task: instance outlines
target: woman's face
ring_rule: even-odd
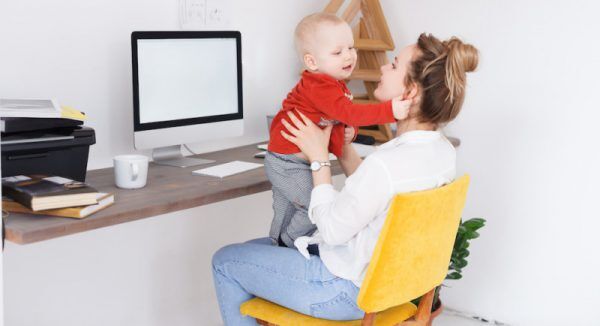
[[[391,63],[382,66],[381,69],[382,75],[379,83],[374,93],[375,97],[380,101],[387,101],[399,96],[406,97],[406,92],[405,77],[407,73],[408,65],[410,62],[416,49],[416,45],[410,45],[401,50]]]

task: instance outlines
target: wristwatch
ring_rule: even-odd
[[[329,161],[323,162],[317,161],[313,161],[312,163],[311,161],[310,167],[312,171],[319,171],[323,166],[327,166],[331,167],[331,163]]]

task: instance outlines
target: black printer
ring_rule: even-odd
[[[41,174],[62,176],[79,181],[85,182],[89,150],[89,146],[95,143],[95,133],[93,129],[82,125],[81,121],[67,119],[33,118],[4,118],[0,121],[1,139],[1,169],[2,177],[27,174]]]

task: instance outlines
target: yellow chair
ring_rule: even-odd
[[[434,290],[445,279],[469,184],[469,176],[465,175],[445,186],[427,191],[399,194],[394,199],[376,245],[367,273],[357,298],[357,304],[365,313],[363,320],[339,321],[320,319],[299,313],[260,298],[254,298],[243,303],[240,308],[242,314],[256,318],[260,325],[298,326],[302,325],[329,326],[371,325],[383,326],[392,325],[411,326],[432,324],[430,314]],[[418,308],[409,301],[425,294]]]

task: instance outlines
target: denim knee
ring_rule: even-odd
[[[241,244],[231,244],[226,246],[225,246],[216,251],[212,258],[212,263],[213,269],[219,269],[223,267],[223,265],[232,260],[236,257],[236,253],[238,252],[238,248]]]

